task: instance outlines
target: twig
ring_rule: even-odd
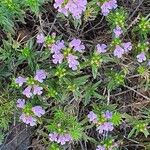
[[[110,103],[110,90],[108,90],[107,99],[107,105],[111,104]]]
[[[150,100],[150,98],[142,94],[131,87],[125,85],[123,86],[131,90],[132,91],[133,91],[144,98],[148,100]]]
[[[141,0],[139,4],[131,15],[128,20],[130,20],[134,15],[138,9],[142,4],[144,0]]]

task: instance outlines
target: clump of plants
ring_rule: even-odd
[[[144,16],[140,15],[139,19],[132,26],[128,24],[129,13],[124,7],[120,6],[117,0],[93,0],[89,1],[85,0],[56,0],[48,2],[57,14],[51,28],[55,27],[55,21],[58,20],[63,24],[71,26],[76,32],[83,33],[84,29],[84,24],[88,26],[90,22],[100,18],[104,18],[106,28],[108,33],[106,40],[101,39],[95,42],[94,39],[89,41],[86,37],[78,35],[72,34],[68,36],[59,32],[57,24],[55,28],[47,32],[41,29],[36,36],[30,39],[25,43],[21,44],[8,36],[8,41],[4,39],[2,48],[0,50],[1,57],[7,71],[2,76],[3,84],[6,80],[9,87],[10,97],[15,95],[14,99],[0,106],[2,116],[0,118],[3,118],[8,109],[17,110],[17,121],[22,122],[29,126],[33,127],[37,130],[36,134],[40,137],[39,143],[44,145],[45,149],[56,150],[79,149],[112,150],[127,149],[126,142],[128,140],[133,142],[132,137],[138,142],[140,134],[144,138],[149,136],[149,103],[150,97],[144,93],[149,92],[150,82],[150,59],[149,46],[150,22],[148,16]],[[39,13],[41,5],[49,1],[26,1],[21,3],[17,2],[10,6],[4,1],[2,7],[6,6],[10,8],[14,5],[13,9],[19,8],[15,15],[22,15],[19,12],[24,4],[28,8],[35,13]],[[131,101],[132,96],[125,100],[119,96],[129,92],[135,93],[134,97],[138,102]],[[8,116],[0,125],[4,129],[9,126],[8,123],[11,123],[11,120]],[[140,99],[146,103],[142,108],[139,107],[132,111],[127,108],[134,107],[139,104],[143,104]],[[9,68],[8,59],[12,67]],[[4,77],[7,73],[8,81]],[[139,91],[144,89],[143,93]],[[6,107],[5,111],[1,110]],[[136,87],[132,87],[134,83]],[[13,115],[13,111],[9,114]],[[11,26],[14,23],[10,22]],[[6,121],[6,127],[4,124]]]

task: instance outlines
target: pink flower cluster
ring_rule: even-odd
[[[43,44],[45,40],[44,34],[42,33],[41,33],[37,35],[37,43],[39,44]]]
[[[117,0],[108,0],[101,5],[102,14],[105,16],[107,16],[110,12],[112,9],[116,9],[118,5],[117,4]]]
[[[107,47],[105,44],[97,44],[96,48],[96,52],[100,54],[101,53],[105,53],[107,50],[106,51]]]
[[[105,133],[103,132],[113,131],[114,127],[112,123],[107,121],[103,123],[97,127],[97,131],[101,134]],[[98,119],[96,114],[92,111],[90,112],[89,112],[88,116],[87,116],[90,122],[94,123],[94,124],[98,123]],[[103,117],[107,120],[112,118],[112,112],[106,111],[103,115]]]
[[[74,51],[83,52],[83,51],[85,48],[85,47],[82,43],[80,39],[75,39],[75,37],[69,44],[69,46],[71,49],[72,47]]]
[[[72,141],[72,139],[71,135],[67,134],[63,135],[61,135],[55,132],[54,133],[50,133],[49,136],[49,140],[52,142],[56,142],[61,144],[62,145],[66,144],[68,142]]]
[[[97,127],[97,131],[100,133],[98,134],[102,134],[109,131],[113,131],[114,128],[112,123],[110,122],[104,122],[103,124]]]
[[[30,112],[24,113],[20,116],[20,120],[21,120],[25,123],[31,125],[29,126],[33,126],[36,125],[37,119],[36,117],[40,117],[45,114],[45,110],[40,106],[35,106],[31,108],[32,109],[28,111]],[[43,88],[38,85],[32,84],[34,85],[29,85],[24,89],[23,94],[24,95],[28,98],[32,97],[34,95],[41,95],[42,93]],[[37,70],[35,75],[34,77],[34,81],[38,81],[38,82],[42,83],[47,76],[47,73],[43,70]],[[23,86],[24,83],[28,82],[28,78],[26,78],[19,76],[19,77],[15,79],[15,83],[19,85],[19,86]],[[25,99],[18,99],[17,102],[17,107],[23,109],[27,108],[26,107],[25,103]]]
[[[131,42],[125,42],[127,43],[122,43],[120,47],[120,45],[116,45],[114,52],[114,56],[119,57],[117,58],[121,58],[123,55],[123,54],[127,53],[132,50],[132,46]],[[98,54],[107,52],[107,46],[104,44],[97,44],[96,49],[96,51]]]
[[[120,45],[116,45],[114,52],[114,56],[119,57],[117,58],[122,58],[123,54],[125,54],[132,50],[132,46],[131,42],[125,42],[127,43],[123,43]]]
[[[114,33],[116,38],[119,38],[120,36],[123,32],[123,31],[120,26],[116,26],[115,30],[114,28],[113,31]]]
[[[53,44],[51,48],[51,52],[53,53],[53,60],[52,60],[54,64],[60,64],[62,63],[64,58],[65,58],[63,52],[64,51],[66,47],[64,41],[62,40],[63,41],[58,41],[54,44]],[[84,52],[82,51],[86,48],[85,47],[82,43],[81,40],[77,39],[73,39],[69,44],[69,49],[70,47],[73,51],[74,52],[78,51],[79,52]],[[73,70],[77,70],[77,65],[78,67],[79,63],[77,59],[78,59],[78,57],[71,53],[69,53],[66,57],[67,61],[69,65],[69,69],[70,68]]]
[[[125,54],[132,50],[132,46],[131,42],[127,42],[125,43],[121,43],[121,45],[117,45],[115,46],[114,55],[115,56],[119,58],[122,58],[123,54]],[[124,31],[120,28],[122,27],[117,26],[116,27],[113,31],[115,35],[115,38],[119,38],[120,36],[123,32]]]
[[[34,95],[41,95],[42,93],[43,88],[38,85],[30,85],[28,86],[24,89],[23,94],[24,95],[28,98],[32,97]],[[44,70],[37,70],[35,75],[34,80],[40,82],[41,84],[44,80],[45,78],[46,80],[47,74]],[[20,86],[22,86],[26,81],[27,83],[27,78],[26,78],[19,76],[19,77],[15,79],[15,83],[19,85]]]
[[[27,115],[23,113],[20,117],[20,121],[21,119],[25,124],[29,125],[28,124],[31,126],[35,126],[37,121],[37,119],[31,116]]]
[[[39,33],[36,38],[36,42],[39,44],[45,44],[43,43],[48,44],[47,46],[49,46],[50,48],[51,44],[52,43],[53,43],[55,39],[56,35],[55,31],[54,33],[53,33],[49,36],[44,37],[46,36],[42,33]],[[48,39],[48,43],[45,43],[47,41]],[[49,38],[50,38],[50,39],[49,40]],[[46,45],[44,45],[44,46],[45,46]]]
[[[97,121],[97,115],[92,111],[90,111],[87,117],[88,117],[89,121],[95,123],[97,123],[98,119]]]
[[[34,115],[35,116],[23,113],[20,117],[20,121],[21,120],[26,124],[32,126],[36,125],[37,120],[36,117],[40,117],[45,114],[45,110],[40,106],[33,106],[31,110]],[[25,100],[23,99],[18,99],[17,102],[17,107],[20,108],[24,109],[25,107]]]
[[[78,67],[79,63],[77,59],[78,59],[78,57],[71,54],[70,53],[67,57],[68,65],[69,63],[69,68],[71,68],[73,70],[77,70],[77,65]]]
[[[23,90],[23,95],[24,95],[28,98],[32,97],[34,95],[41,95],[42,93],[43,88],[37,85],[32,85],[34,86],[30,86],[26,87],[24,91]]]
[[[56,9],[58,9],[58,12],[62,13],[66,16],[69,16],[67,15],[72,14],[72,16],[76,19],[80,19],[83,12],[86,10],[87,0],[66,0],[68,1],[64,0],[55,0],[54,7]]]
[[[106,150],[104,146],[98,145],[96,149],[97,150]]]
[[[21,86],[28,80],[26,78],[19,76],[19,77],[15,79],[15,83],[19,85],[20,86]]]
[[[63,40],[62,41],[58,41],[54,44],[53,44],[51,48],[51,52],[54,53],[52,57],[53,57],[53,60],[52,60],[54,64],[61,64],[63,62],[64,56],[61,51],[61,50],[65,48],[65,44]]]
[[[136,56],[138,62],[143,63],[141,62],[146,61],[146,56],[144,52],[142,52]]]

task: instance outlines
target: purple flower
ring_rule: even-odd
[[[104,44],[99,45],[101,44],[97,44],[96,49],[97,47],[97,52],[100,53],[104,53],[108,50],[106,50],[107,46]]]
[[[60,134],[53,132],[55,133],[50,133],[49,136],[49,140],[53,142],[54,141],[61,144],[62,145],[66,144],[66,142],[68,142],[72,140],[72,137],[68,134],[62,135],[58,135]]]
[[[117,26],[113,31],[114,33],[116,38],[118,38],[123,32],[121,28],[122,27]]]
[[[37,43],[40,44],[44,43],[44,38],[45,38],[43,34],[41,33],[37,35]]]
[[[112,117],[112,112],[111,112],[107,110],[104,114],[104,117],[107,119],[111,119]]]
[[[72,140],[72,139],[71,135],[67,134],[65,134],[64,137],[65,137],[65,141],[68,142]]]
[[[58,7],[58,12],[62,13],[66,16],[68,16],[68,11],[65,7],[61,6],[64,4],[64,0],[55,0],[54,7],[56,10]]]
[[[87,117],[88,117],[89,121],[95,123],[97,122],[97,115],[92,111],[90,111]]]
[[[103,134],[104,130],[104,125],[101,125],[97,127],[97,132],[98,130],[99,134]]]
[[[55,8],[57,9],[58,7],[62,7],[61,6],[64,2],[64,0],[55,0],[54,7]]]
[[[110,122],[105,122],[103,125],[103,129],[106,131],[112,131],[114,128],[112,123]]]
[[[59,50],[60,48],[60,50],[65,48],[65,44],[63,40],[59,41],[56,42],[56,43],[58,47]]]
[[[104,2],[102,6],[101,7],[102,13],[105,17],[106,16],[110,13],[110,8],[112,7],[110,7],[108,2]]]
[[[79,64],[78,60],[77,62],[78,57],[71,54],[69,54],[67,58],[67,60],[69,64],[69,68],[71,68],[73,70],[77,70],[77,67]]]
[[[114,56],[119,57],[117,58],[121,58],[124,53],[124,49],[122,48],[118,45],[117,45],[115,50],[114,51]]]
[[[53,56],[53,60],[52,60],[54,64],[61,64],[64,58],[63,54],[61,53],[57,53],[53,54],[52,58]]]
[[[65,137],[63,135],[59,135],[58,138],[57,142],[61,144],[62,145],[64,145],[66,142]]]
[[[22,114],[20,117],[20,121],[21,119],[24,123],[29,124],[31,125],[29,126],[33,126],[37,124],[36,123],[37,119],[31,116],[27,116],[26,114]]]
[[[40,82],[41,84],[45,78],[46,80],[47,74],[45,71],[46,70],[38,70],[37,69],[36,74],[34,78],[36,80]]]
[[[59,12],[63,14],[64,14],[67,18],[69,13],[68,10],[66,8],[59,8],[58,11]]]
[[[49,140],[53,142],[53,141],[57,142],[58,138],[58,133],[57,133],[53,132],[55,133],[50,133],[49,136]]]
[[[37,85],[33,85],[33,94],[36,95],[41,95],[42,93],[43,88]]]
[[[138,61],[138,62],[142,63],[140,62],[146,61],[146,57],[144,52],[142,52],[138,55],[136,56],[138,57],[136,57]]]
[[[126,42],[128,43],[122,43],[123,48],[125,52],[128,52],[132,50],[132,46],[131,42]]]
[[[40,106],[36,106],[32,108],[33,113],[37,116],[40,117],[45,114],[45,110]]]
[[[100,146],[97,146],[96,150],[106,150],[104,146],[98,145]]]
[[[25,99],[18,99],[17,102],[17,107],[20,108],[24,108],[25,104]]]
[[[28,86],[28,88],[27,86],[23,92],[23,96],[24,95],[28,98],[32,97],[32,95],[33,95],[31,91],[32,87],[30,86]]]
[[[84,11],[86,10],[87,0],[81,0],[83,1],[79,0],[75,0],[77,1],[71,0],[69,0],[66,6],[65,5],[66,10],[67,8],[68,10],[72,15],[75,19],[80,19],[83,12]]]
[[[58,12],[62,13],[66,16],[68,16],[69,13],[71,13],[74,18],[79,19],[80,19],[83,12],[84,11],[85,11],[87,3],[87,0],[81,0],[83,1],[79,0],[69,0],[66,2],[63,0],[55,0],[54,7],[55,8],[57,9],[58,7]]]
[[[26,88],[25,89],[23,92],[23,96],[24,95],[29,98],[33,96],[34,95],[41,95],[42,93],[43,88],[37,85],[33,85],[33,87],[31,86],[29,86]]]
[[[102,13],[105,17],[106,16],[109,14],[112,9],[116,9],[117,7],[117,1],[115,0],[110,0],[105,2],[104,2],[102,6],[101,7]]]
[[[64,49],[65,47],[64,41],[62,40],[63,41],[58,41],[54,44],[52,45],[51,50],[52,53],[56,54],[60,53],[61,49]]]
[[[106,131],[108,131],[106,132],[111,131],[114,129],[112,122],[111,124],[111,122],[105,122],[105,123],[97,127],[97,129],[99,133],[99,134],[103,134],[105,130]]]
[[[56,32],[52,32],[51,36],[54,38],[56,38]]]
[[[20,86],[24,85],[22,84],[25,83],[27,79],[23,77],[19,76],[19,77],[15,79],[15,83],[19,85]]]
[[[109,0],[109,2],[108,2],[111,9],[116,9],[118,5],[117,4],[117,0]]]
[[[74,51],[77,51],[82,52],[85,48],[85,47],[82,43],[80,39],[73,39],[69,44],[70,47],[73,48]]]

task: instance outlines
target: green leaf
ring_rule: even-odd
[[[80,27],[82,23],[82,20],[80,19],[75,19],[73,20],[74,26],[76,29]]]
[[[121,124],[122,118],[121,114],[117,112],[115,112],[112,117],[111,120],[111,121],[115,126],[119,126]]]
[[[98,72],[98,67],[96,65],[92,65],[92,74],[94,79],[96,79]]]
[[[146,138],[148,137],[149,133],[149,132],[146,128],[143,132]]]
[[[128,138],[132,138],[131,137],[135,132],[136,128],[135,130],[135,126],[130,132],[128,135]]]
[[[102,95],[98,94],[100,93],[94,92],[93,91],[93,95],[96,99],[97,98],[101,100],[104,100],[106,97]]]
[[[74,79],[74,84],[76,84],[78,86],[84,85],[88,80],[87,79],[91,76],[87,75],[85,76],[79,77]]]

